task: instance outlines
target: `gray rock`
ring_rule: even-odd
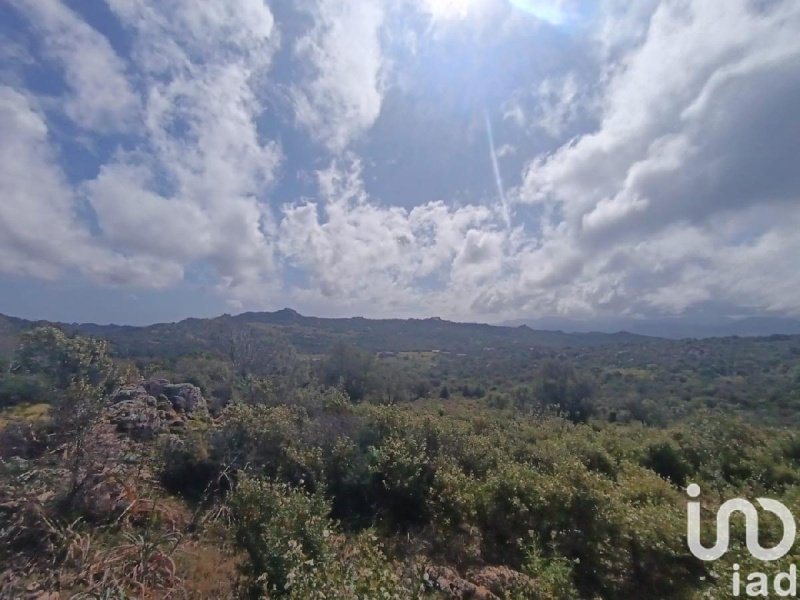
[[[153,379],[146,381],[143,385],[148,394],[157,397],[163,393],[165,387],[169,385],[169,381],[165,379]]]
[[[142,386],[126,386],[118,390],[113,399],[113,402],[118,402],[132,400],[142,395],[146,395],[146,389]]]
[[[123,399],[113,402],[106,411],[107,417],[110,423],[114,424],[119,432],[124,433],[135,439],[150,439],[162,430],[162,421],[155,407],[148,405],[147,399],[152,398],[143,391],[140,395],[131,397],[126,389],[121,395]],[[120,393],[115,399],[120,398]]]
[[[115,425],[118,431],[140,440],[149,439],[165,431],[185,428],[187,419],[206,418],[208,414],[207,404],[198,387],[188,383],[170,384],[167,380],[155,379],[138,386],[127,386],[120,389],[114,397],[106,410],[108,421]]]
[[[188,413],[198,411],[207,412],[207,405],[199,389],[195,385],[187,383],[165,385],[163,389],[164,393],[170,401],[174,409],[179,412]]]

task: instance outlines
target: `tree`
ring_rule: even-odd
[[[72,478],[69,498],[73,497],[81,486],[80,474],[83,466],[89,434],[99,419],[107,398],[121,383],[121,378],[110,355],[108,343],[102,340],[78,336],[68,336],[62,331],[53,327],[38,327],[23,334],[14,370],[19,373],[42,377],[46,383],[46,388],[53,406],[52,417],[57,440],[64,443],[65,456],[68,461]]]
[[[310,378],[309,374],[308,363],[300,358],[295,349],[284,335],[276,331],[259,329],[246,325],[233,328],[227,341],[229,359],[233,366],[235,373],[247,384],[248,378],[268,379],[273,383],[275,395],[282,397],[291,389],[307,384]]]
[[[331,349],[321,365],[321,378],[324,384],[339,386],[346,392],[352,401],[358,401],[363,400],[374,383],[375,358],[370,354],[353,346],[342,343],[337,343]]]
[[[79,336],[68,336],[62,331],[54,327],[46,326],[33,329],[23,333],[15,364],[12,368],[17,373],[44,375],[51,387],[53,392],[57,394],[75,384],[84,385],[101,395],[108,393],[120,384],[120,377],[110,355],[108,343],[103,340]]]
[[[563,412],[568,419],[575,423],[585,422],[594,413],[594,407],[591,401],[593,394],[593,388],[590,382],[580,376],[570,364],[550,361],[544,364],[540,370],[537,397],[539,402],[547,406],[556,406]]]

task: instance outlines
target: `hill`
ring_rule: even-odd
[[[245,331],[269,337],[277,335],[284,338],[302,354],[323,354],[337,342],[343,341],[373,352],[444,351],[458,353],[470,353],[488,348],[509,349],[587,347],[645,343],[657,339],[629,333],[566,333],[562,331],[535,330],[525,326],[511,327],[474,323],[458,323],[437,318],[408,319],[324,318],[305,316],[287,308],[274,312],[250,312],[207,319],[190,318],[174,323],[162,323],[143,327],[112,325],[53,323],[67,330],[109,340],[118,356],[133,357],[145,356],[172,357],[199,351],[227,351],[231,336]],[[20,331],[35,324],[42,324],[0,315],[0,348],[13,348],[13,342]]]
[[[619,318],[584,321],[563,318],[539,319],[518,319],[499,323],[502,325],[515,327],[523,324],[536,329],[556,329],[572,332],[596,331],[605,332],[623,330],[640,335],[671,339],[705,338],[738,336],[743,337],[763,337],[778,334],[800,335],[800,320],[781,317],[755,317],[735,318],[727,316],[706,315],[699,317],[679,317],[659,319],[641,319]]]

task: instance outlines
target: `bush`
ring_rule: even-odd
[[[220,479],[224,466],[209,457],[208,450],[205,437],[197,433],[193,433],[183,437],[171,435],[161,442],[160,453],[161,468],[160,479],[165,488],[172,493],[177,494],[194,501],[198,501],[217,494],[227,488],[226,482]]]
[[[8,407],[23,403],[35,403],[44,401],[48,399],[48,389],[45,381],[43,377],[38,375],[31,375],[15,373],[5,373],[0,378],[0,408]]]
[[[333,525],[329,518],[330,506],[321,493],[310,494],[282,483],[277,483],[262,479],[242,477],[230,499],[230,506],[233,518],[236,541],[248,554],[249,562],[244,571],[250,583],[250,592],[255,595],[260,591],[277,596],[288,595],[291,582],[303,569],[316,563],[328,564],[333,556],[330,537],[333,533]]]
[[[575,423],[585,422],[595,413],[595,408],[591,401],[594,393],[591,383],[586,379],[578,375],[574,368],[567,364],[555,362],[549,362],[544,364],[539,373],[539,382],[536,395],[540,403],[545,406],[556,406],[571,421]]]
[[[279,406],[275,407],[234,404],[227,408],[223,415],[221,428],[213,433],[211,444],[211,457],[219,463],[237,468],[246,467],[259,475],[303,485],[312,491],[322,480],[322,451],[312,443],[307,443],[305,433],[311,423],[307,413],[302,407]]]
[[[250,596],[284,597],[296,600],[342,598],[379,598],[403,600],[416,597],[418,586],[404,585],[396,566],[389,565],[375,536],[368,531],[348,541],[341,533],[336,524],[329,519],[330,505],[320,492],[312,494],[280,483],[244,477],[238,484],[230,501],[237,543],[247,552],[249,560],[245,570]]]
[[[645,456],[644,465],[662,477],[670,481],[677,486],[684,487],[691,472],[691,468],[683,459],[680,455],[680,451],[670,444],[665,442],[648,446],[646,458]]]
[[[345,539],[340,536],[332,539],[337,558],[326,564],[316,563],[293,571],[290,578],[290,590],[289,597],[294,600],[327,600],[335,598],[355,598],[395,600],[413,600],[423,596],[422,577],[418,574],[422,571],[412,565],[408,576],[404,577],[399,565],[389,563],[377,538],[372,532],[366,531],[352,539]]]
[[[372,477],[373,493],[382,513],[396,526],[404,527],[414,524],[426,523],[429,519],[428,495],[433,478],[433,470],[428,460],[423,443],[412,436],[398,434],[392,433],[380,446],[372,449],[370,470]]]
[[[539,592],[554,600],[573,600],[580,596],[573,582],[574,563],[567,559],[553,552],[546,553],[542,550],[538,541],[532,540],[526,551],[523,572],[536,580]]]

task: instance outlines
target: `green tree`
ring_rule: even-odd
[[[375,367],[375,359],[371,354],[357,348],[344,343],[338,343],[330,351],[321,364],[321,380],[326,384],[341,387],[354,402],[363,400],[375,382],[373,378]]]
[[[588,380],[578,375],[575,369],[569,364],[553,361],[548,361],[540,369],[537,395],[539,402],[547,406],[556,406],[570,420],[575,423],[585,422],[594,412],[594,407],[592,403],[593,387]]]
[[[42,377],[46,383],[47,394],[53,407],[52,418],[57,441],[65,444],[64,449],[72,477],[69,497],[74,497],[80,487],[89,434],[99,419],[106,401],[111,392],[121,384],[121,378],[110,355],[108,342],[86,337],[66,335],[63,331],[53,327],[38,327],[23,334],[14,369],[18,373]]]
[[[77,383],[91,387],[101,394],[110,392],[121,383],[106,341],[82,336],[68,336],[60,329],[46,325],[23,333],[13,371],[29,374],[40,374],[45,375],[54,391],[64,390]]]

